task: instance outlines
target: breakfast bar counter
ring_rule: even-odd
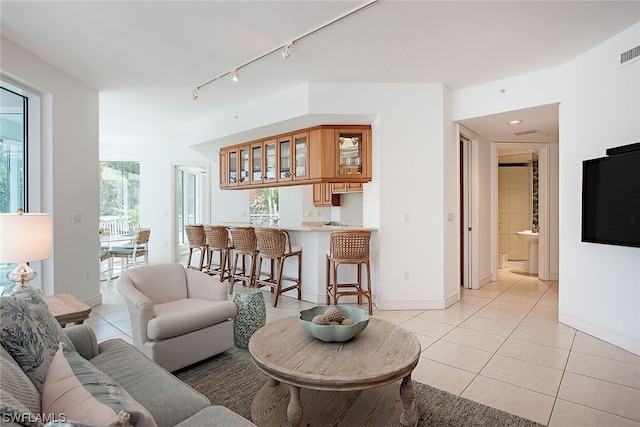
[[[278,228],[289,232],[293,245],[302,247],[302,299],[316,304],[326,304],[326,256],[329,246],[329,238],[332,231],[360,230],[371,231],[370,252],[372,290],[375,296],[378,283],[378,261],[379,257],[378,244],[378,229],[365,227],[337,225],[322,225],[318,223],[304,223],[300,226],[265,227],[263,228]],[[356,280],[356,266],[345,265],[340,267],[340,275],[347,280]],[[297,267],[295,262],[287,262],[285,266],[285,275],[293,275]],[[342,297],[339,303],[349,303],[356,302],[356,297]],[[232,223],[223,223],[227,227],[246,227],[250,224]],[[297,297],[294,290],[284,294],[293,298]],[[256,226],[256,230],[261,228]],[[266,264],[262,267],[267,268]]]

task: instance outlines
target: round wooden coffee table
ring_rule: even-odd
[[[249,341],[249,351],[256,366],[270,378],[269,385],[275,388],[280,382],[288,384],[290,397],[287,409],[287,418],[290,426],[299,426],[303,418],[303,409],[299,390],[306,389],[338,392],[370,389],[387,385],[401,379],[400,394],[403,408],[400,417],[400,424],[404,426],[413,426],[417,424],[418,414],[415,408],[413,386],[411,380],[411,373],[418,362],[421,349],[419,342],[412,333],[401,327],[386,321],[370,318],[367,328],[351,340],[341,343],[326,343],[309,336],[302,330],[297,317],[290,317],[267,324],[256,332]],[[255,423],[256,414],[251,413]]]

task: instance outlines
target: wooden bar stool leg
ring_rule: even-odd
[[[190,267],[190,264],[191,262],[193,249],[191,248],[189,248],[189,253],[187,263],[187,267]]]
[[[273,306],[276,307],[277,305],[278,298],[282,290],[281,285],[281,283],[283,271],[284,260],[279,260],[278,263],[278,274],[276,279],[275,280],[275,293],[273,302]],[[272,265],[273,267],[273,262]]]
[[[358,291],[362,291],[362,264],[360,263],[358,264],[357,265],[357,289]],[[362,295],[358,292],[357,299],[358,305],[362,305]]]
[[[326,304],[330,306],[331,300],[330,279],[330,264],[331,262],[328,256],[326,258],[326,269],[325,267],[326,273],[325,271],[326,278],[325,283],[326,281]]]
[[[229,281],[230,283],[229,294],[232,294],[233,292],[234,285],[235,281],[235,274],[237,266],[239,254],[236,252],[234,255],[234,261],[232,270],[230,272],[230,276]]]
[[[333,277],[333,283],[332,287],[333,295],[333,304],[336,305],[338,304],[338,297],[337,295],[338,289],[337,274],[338,264],[334,262],[332,267],[333,269],[332,273]]]
[[[302,254],[298,255],[298,282],[297,280],[298,288],[298,300],[301,300],[301,291],[302,271],[301,267],[302,259]]]
[[[367,275],[367,279],[368,285],[367,289],[368,293],[368,307],[369,315],[373,315],[372,304],[372,297],[371,282],[370,263],[368,262],[366,263]]]
[[[247,285],[249,287],[255,287],[255,283],[256,267],[258,255],[254,254],[255,255],[249,255],[251,263],[249,277]]]

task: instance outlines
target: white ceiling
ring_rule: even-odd
[[[610,37],[640,21],[640,1],[408,1],[382,0],[297,42],[291,57],[285,60],[277,51],[242,68],[238,83],[226,76],[202,88],[196,102],[191,97],[194,88],[280,47],[364,5],[370,1],[18,1],[0,1],[1,34],[100,92],[101,142],[115,141],[120,133],[141,141],[154,139],[154,131],[161,134],[163,126],[187,125],[211,114],[305,82],[320,81],[351,82],[442,82],[455,89],[560,66]],[[534,141],[557,137],[557,105],[544,108],[518,112],[523,122],[521,130],[539,129]],[[469,120],[465,125],[496,140],[514,140],[514,128],[505,125],[512,115]]]

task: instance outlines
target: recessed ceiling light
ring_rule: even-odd
[[[522,120],[513,120],[508,122],[509,125],[513,125],[522,123]]]

